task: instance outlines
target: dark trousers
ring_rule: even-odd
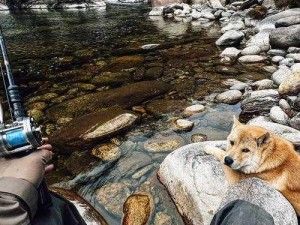
[[[274,222],[272,216],[266,211],[258,206],[246,201],[242,200],[236,200],[231,202],[226,205],[214,215],[213,219],[210,225],[274,225]]]
[[[85,221],[82,218],[74,205],[70,202],[64,198],[54,193],[51,193],[53,204],[54,205],[45,212],[40,213],[38,212],[34,219],[32,223],[32,225],[86,225]]]

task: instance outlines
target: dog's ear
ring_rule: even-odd
[[[256,138],[256,141],[258,146],[261,146],[267,143],[270,138],[270,133],[268,132],[264,134],[258,138]]]
[[[240,123],[235,115],[233,117],[233,123],[232,130],[233,130],[237,127],[243,124],[241,123]]]

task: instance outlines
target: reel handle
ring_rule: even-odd
[[[44,212],[53,205],[52,198],[49,191],[45,181],[45,179],[43,179],[39,187],[38,188],[38,212],[44,213],[42,212]]]

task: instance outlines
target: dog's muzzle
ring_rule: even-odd
[[[234,161],[231,157],[227,156],[224,158],[224,164],[228,166],[231,166],[232,165]]]

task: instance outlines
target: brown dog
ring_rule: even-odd
[[[217,159],[224,163],[223,167],[226,178],[230,184],[236,183],[243,179],[251,177],[257,177],[267,182],[273,187],[282,193],[289,201],[293,206],[299,217],[300,213],[300,156],[295,150],[292,144],[288,141],[260,127],[241,124],[234,116],[234,123],[231,132],[228,137],[227,150],[225,151],[215,147],[207,147],[204,151],[208,154],[214,155]]]

